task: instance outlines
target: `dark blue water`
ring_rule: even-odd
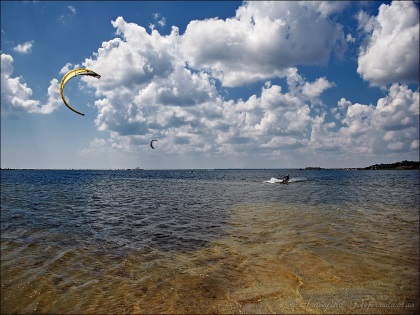
[[[389,294],[398,285],[406,289],[392,297],[400,301],[404,295],[416,306],[403,308],[408,313],[418,311],[418,302],[412,300],[418,290],[418,271],[411,270],[418,260],[419,171],[277,170],[1,170],[2,312],[68,312],[81,311],[146,313],[150,311],[165,312],[204,311],[196,304],[190,310],[188,303],[179,301],[180,288],[174,290],[170,305],[159,306],[159,274],[170,271],[167,281],[173,289],[176,283],[198,286],[196,277],[180,278],[174,270],[190,275],[199,269],[207,274],[216,266],[220,267],[218,275],[229,275],[232,281],[221,286],[219,276],[213,275],[220,283],[195,288],[203,295],[190,297],[204,304],[216,300],[216,306],[210,312],[248,311],[253,312],[320,311],[309,303],[316,291],[307,290],[305,299],[299,284],[313,281],[318,271],[310,272],[307,266],[296,269],[296,262],[288,261],[292,258],[317,266],[334,266],[330,273],[341,275],[338,288],[333,280],[327,288],[319,286],[319,293],[341,292],[346,287],[359,295],[365,281],[371,282],[369,286],[374,292],[375,285],[385,287],[378,293]],[[299,279],[289,287],[276,290],[286,297],[296,291],[296,282],[303,302],[298,305],[280,303],[279,297],[267,299],[267,304],[260,304],[254,299],[268,288],[260,288],[253,278],[247,285],[254,283],[252,293],[231,289],[239,279],[248,279],[260,263],[266,266],[287,266],[292,269],[278,270],[277,274],[284,279]],[[69,289],[94,293],[86,283],[93,283],[104,293],[103,277],[107,277],[118,295],[143,283],[140,300],[150,306],[142,310],[134,307],[137,303],[128,301],[132,308],[117,308],[102,302],[106,295],[98,297],[102,307],[90,305],[88,300],[74,304],[57,305],[57,301],[72,300],[81,297]],[[132,264],[123,274],[148,274],[157,278],[150,282],[145,280],[117,282],[121,279],[112,273],[128,260]],[[351,284],[347,272],[359,268],[345,259],[352,256],[365,261],[367,279],[360,276]],[[392,286],[384,284],[390,279],[378,279],[377,269],[389,272],[396,269],[398,265],[407,269],[393,275]],[[273,183],[272,177],[279,177],[289,172],[291,179],[289,184]],[[89,281],[71,285],[62,279],[77,279],[87,272]],[[18,285],[29,278],[35,278],[30,292]],[[207,297],[204,290],[217,290],[225,292],[225,296]],[[377,259],[389,259],[389,263],[374,267]],[[40,279],[45,279],[44,292],[38,288]],[[347,302],[343,312],[351,312],[351,303]],[[387,307],[382,312],[395,313],[396,308]],[[73,262],[72,266],[56,263],[63,260]],[[102,263],[100,267],[90,267],[93,261]],[[10,298],[20,292],[20,297],[17,302]],[[229,260],[239,253],[245,257]],[[106,262],[97,257],[113,257]],[[268,272],[261,269],[260,280]],[[58,287],[64,292],[51,294]],[[221,265],[207,261],[224,261]],[[285,256],[275,253],[288,252]],[[99,275],[95,270],[103,270]]]

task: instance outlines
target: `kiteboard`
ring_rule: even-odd
[[[289,182],[286,182],[282,179],[278,179],[273,177],[269,180],[264,182],[269,183],[273,183],[273,184],[275,183],[286,184]]]

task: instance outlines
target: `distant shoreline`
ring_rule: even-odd
[[[420,161],[408,161],[404,160],[404,161],[392,163],[384,164],[377,164],[371,165],[367,167],[355,168],[357,167],[349,168],[347,167],[337,168],[307,167],[303,168],[285,168],[292,170],[355,170],[420,170]],[[230,168],[222,169],[224,168],[194,169],[143,169],[138,167],[136,168],[128,168],[106,169],[78,169],[74,168],[64,169],[47,169],[25,168],[0,168],[0,170],[17,170],[21,171],[28,170],[62,170],[70,171],[68,170],[83,171],[148,171],[152,170],[156,171],[179,170],[191,171],[194,170],[212,170],[210,171],[227,170],[272,170],[283,169],[281,168]]]
[[[408,161],[404,160],[404,161],[392,163],[384,164],[375,164],[367,167],[359,168],[332,168],[310,167],[306,167],[305,170],[330,170],[328,169],[345,170],[420,170],[420,162],[418,161]]]

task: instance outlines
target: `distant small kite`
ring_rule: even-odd
[[[159,141],[155,139],[153,140],[151,140],[150,145],[151,148],[154,149],[155,149],[153,146],[153,142],[155,141]]]
[[[60,94],[66,106],[71,110],[83,116],[84,116],[84,114],[72,108],[66,100],[64,96],[64,87],[67,82],[72,78],[79,75],[86,75],[95,77],[99,79],[101,76],[93,71],[88,69],[83,68],[79,68],[70,71],[64,76],[60,84]]]

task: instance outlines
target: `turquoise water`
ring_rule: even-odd
[[[418,314],[419,308],[419,171],[269,170],[143,170],[117,171],[1,170],[1,313],[8,313],[226,313],[315,313]],[[270,182],[288,172],[292,181],[287,185]]]

